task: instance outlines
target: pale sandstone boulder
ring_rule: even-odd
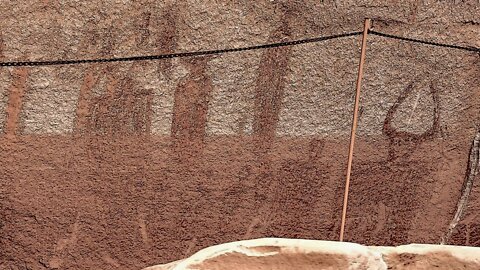
[[[464,270],[471,269],[480,269],[480,248],[456,246],[414,244],[395,247],[369,247],[353,243],[313,240],[266,238],[261,239],[247,240],[213,246],[202,250],[188,258],[167,264],[150,267],[143,270],[254,270],[319,269],[370,269],[374,270],[393,269],[401,270],[414,269],[460,269]]]
[[[379,252],[383,255],[383,259],[387,265],[389,269],[403,270],[412,269],[431,269],[442,270],[459,269],[464,270],[469,269],[476,270],[480,269],[480,248],[460,246],[438,245],[416,244],[411,244],[395,247],[369,247],[369,249]]]
[[[385,264],[382,260],[381,254],[358,244],[327,241],[292,239],[262,238],[264,239],[247,240],[223,244],[203,249],[187,259],[171,264],[152,267],[144,270],[214,269],[237,269],[241,270],[252,269],[257,269],[261,270],[274,269],[283,270],[292,269],[387,269]]]

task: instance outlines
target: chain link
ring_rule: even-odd
[[[462,46],[449,44],[445,44],[436,42],[428,41],[417,39],[399,36],[384,33],[371,30],[369,30],[369,34],[395,39],[412,42],[418,43],[435,46],[450,48],[463,50],[476,52],[480,52],[480,48],[466,46]]]
[[[165,54],[158,55],[140,56],[117,58],[94,59],[72,60],[37,61],[11,62],[0,62],[0,67],[23,66],[41,66],[62,65],[66,65],[90,63],[122,62],[133,61],[140,61],[155,60],[176,58],[183,57],[188,57],[210,55],[255,50],[297,45],[325,41],[340,38],[359,35],[363,32],[349,32],[351,33],[346,33],[320,37],[298,40],[251,46],[247,47],[212,50],[189,52]]]

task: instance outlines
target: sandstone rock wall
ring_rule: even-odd
[[[266,236],[337,240],[360,40],[359,36],[303,45],[203,57],[155,61],[42,67],[0,68],[0,267],[99,269],[105,265],[130,269],[183,258],[202,248],[222,242]],[[395,245],[413,242],[438,244],[446,232],[462,191],[472,141],[479,128],[480,70],[478,54],[369,36],[346,234],[346,240],[369,245]],[[434,41],[480,47],[480,2],[476,1],[301,1],[73,1],[5,1],[0,2],[0,61],[107,58],[246,46],[362,30],[364,17],[372,18],[374,30]],[[478,208],[477,182],[473,190],[466,215],[452,237],[454,244],[480,246],[476,228],[480,222],[472,209]]]

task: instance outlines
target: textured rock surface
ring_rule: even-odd
[[[389,269],[395,270],[448,269],[471,270],[480,268],[480,252],[478,248],[454,246],[447,246],[414,244],[395,247],[389,247],[363,246],[355,243],[312,240],[263,238],[265,239],[246,240],[213,246],[202,250],[185,259],[167,264],[149,267],[143,270],[226,270],[230,269],[245,270],[281,270],[300,269],[305,270],[312,269],[384,270]]]
[[[184,258],[207,246],[248,238],[279,237],[338,240],[342,194],[360,40],[358,36],[312,44],[204,57],[175,59],[162,61],[25,68],[0,68],[0,269],[102,269],[106,265],[128,270]],[[470,147],[480,124],[480,62],[478,54],[369,36],[367,58],[345,240],[368,245],[397,245],[409,243],[440,243],[454,214],[468,167]],[[2,0],[0,4],[0,61],[98,58],[188,51],[242,46],[361,30],[365,16],[373,19],[374,30],[431,40],[480,47],[480,3],[476,1],[320,1],[316,0],[274,1],[134,1],[124,0],[66,1],[50,0],[24,1]],[[480,205],[479,185],[476,180],[465,215],[452,235],[451,244],[480,246],[478,209]]]

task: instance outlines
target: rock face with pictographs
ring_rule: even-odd
[[[338,240],[361,36],[351,36],[316,43],[207,56],[148,61],[29,67],[0,68],[0,269],[136,269],[185,258],[208,246],[237,240],[268,237]],[[369,35],[345,234],[345,240],[365,245],[396,245],[420,243],[480,246],[478,151],[480,96],[480,59],[478,53],[413,43]],[[460,1],[375,3],[328,1],[263,1],[210,3],[202,1],[31,1],[22,2],[7,0],[0,5],[0,61],[110,58],[239,47],[329,35],[362,30],[364,18],[372,18],[374,31],[445,43],[480,47],[480,4],[476,1]]]

